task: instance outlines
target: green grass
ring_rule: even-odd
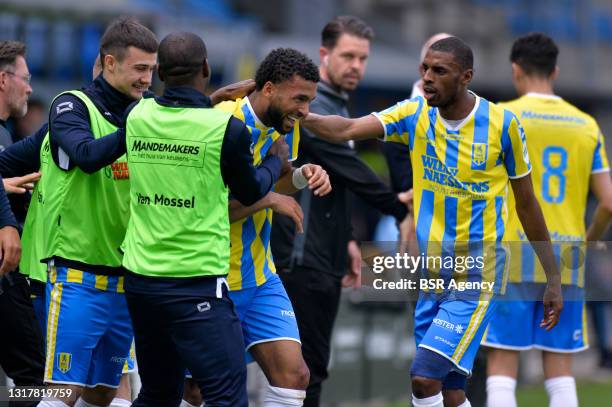
[[[612,385],[609,383],[598,383],[579,381],[577,384],[580,407],[593,407],[608,406],[612,405]],[[517,389],[517,401],[519,407],[544,407],[548,406],[548,399],[542,383],[541,385],[526,386],[522,386]],[[387,407],[409,407],[410,403],[395,403],[384,406]]]
[[[612,404],[612,385],[607,383],[578,382],[577,385],[580,407],[596,407],[610,405]],[[517,395],[517,400],[520,407],[532,407],[548,406],[548,401],[547,396],[542,384],[538,386],[527,386],[519,388]]]

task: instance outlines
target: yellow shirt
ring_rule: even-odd
[[[584,220],[591,173],[609,171],[603,137],[597,124],[593,118],[557,96],[536,94],[528,94],[515,100],[499,104],[520,118],[526,133],[529,154],[533,165],[532,179],[535,193],[542,209],[561,271],[563,284],[584,286],[584,244],[586,232]],[[505,238],[513,247],[510,277],[510,282],[545,282],[546,278],[542,267],[529,244],[514,208],[515,204],[511,194],[508,224]]]
[[[228,283],[231,290],[238,290],[258,286],[264,283],[276,271],[270,246],[270,238],[273,211],[267,208],[230,224],[230,270],[228,276]],[[260,164],[267,154],[270,147],[282,135],[273,128],[267,127],[256,117],[247,97],[231,101],[222,102],[214,107],[230,112],[237,118],[245,123],[250,133],[253,153],[253,164],[256,166]],[[285,140],[290,149],[288,160],[292,161],[297,158],[299,142],[299,126],[297,122],[291,132],[285,134]]]
[[[458,257],[483,255],[483,243],[490,243],[496,250],[483,267],[458,268],[456,263],[439,266],[434,263],[424,271],[427,277],[472,282],[494,282],[493,291],[502,292],[505,283],[506,257],[503,249],[499,252],[498,243],[502,241],[506,225],[507,214],[506,205],[509,179],[524,177],[531,169],[525,143],[525,137],[518,120],[511,112],[475,95],[476,101],[473,111],[456,128],[448,124],[440,115],[437,108],[428,106],[426,100],[421,96],[401,102],[375,115],[379,118],[385,129],[385,140],[406,144],[410,148],[413,171],[414,202],[417,238],[422,256]]]

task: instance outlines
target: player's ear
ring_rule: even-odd
[[[204,78],[209,78],[210,76],[210,66],[207,59],[205,59],[203,63],[202,73]]]
[[[472,81],[473,75],[473,69],[466,69],[463,73],[462,77],[462,81],[465,86],[466,86]]]
[[[558,76],[560,71],[559,66],[555,66],[550,78],[553,82],[554,81],[556,80]]]
[[[522,68],[517,64],[514,62],[511,63],[512,72],[512,76],[515,81],[519,79],[522,76],[523,72]]]
[[[329,49],[328,49],[325,47],[320,47],[319,51],[320,59],[322,65],[327,65],[328,61]]]
[[[5,72],[7,71],[0,71],[0,90],[4,90],[7,85],[8,81],[8,76],[10,75]]]
[[[267,81],[264,85],[262,89],[262,93],[267,97],[270,97],[274,92],[274,85],[271,81]]]
[[[106,69],[113,74],[114,72],[117,61],[114,56],[110,54],[106,54],[105,56],[104,54],[104,62],[102,66],[102,70],[104,71]]]
[[[159,64],[157,66],[157,74],[160,81],[165,82],[165,77],[161,68]]]

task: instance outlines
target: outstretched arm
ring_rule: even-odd
[[[5,178],[15,177],[33,173],[39,170],[40,166],[40,151],[46,134],[48,129],[48,124],[44,124],[36,133],[10,146],[5,150],[0,153],[0,172]]]
[[[214,92],[210,95],[211,105],[215,105],[221,102],[229,100],[234,100],[246,96],[252,92],[255,88],[255,82],[252,78],[238,82],[228,85],[223,87]]]
[[[335,115],[319,115],[311,112],[301,123],[304,127],[324,139],[331,142],[342,142],[350,140],[359,140],[380,138],[384,136],[384,129],[380,120],[372,114],[354,119],[350,119]]]

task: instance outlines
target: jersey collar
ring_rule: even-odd
[[[535,92],[528,92],[525,96],[535,97],[549,99],[561,99],[561,97],[553,94],[546,94]]]
[[[471,112],[463,119],[458,120],[452,122],[459,122],[454,126],[448,121],[442,117],[438,109],[437,113],[442,123],[447,130],[454,131],[459,131],[465,124],[469,122],[472,117],[473,117],[479,106],[481,98],[473,92],[468,90],[468,92],[474,96],[476,100],[473,108]]]
[[[255,121],[256,126],[267,130],[268,128],[258,117],[255,112],[250,103],[248,96],[245,96],[245,102],[247,106]]]

